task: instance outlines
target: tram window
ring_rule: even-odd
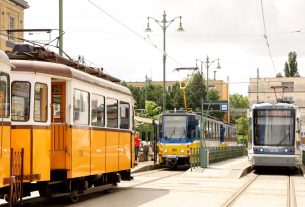
[[[103,96],[92,94],[91,101],[91,124],[94,126],[99,126],[104,127],[105,125],[105,97]]]
[[[195,138],[196,132],[196,128],[198,125],[198,120],[194,118],[196,117],[194,116],[189,116],[188,124],[187,135],[188,138]]]
[[[35,86],[34,105],[34,121],[39,122],[46,122],[47,120],[47,113],[48,111],[47,106],[48,100],[47,102],[48,97],[47,86],[46,84],[38,83],[36,83]]]
[[[12,83],[12,120],[15,121],[27,121],[29,120],[30,110],[30,83],[28,82],[24,82],[16,81]]]
[[[89,123],[89,93],[87,92],[76,89],[74,89],[73,96],[73,118],[74,124],[84,125],[88,125]]]
[[[129,129],[130,125],[130,104],[126,102],[120,101],[120,128],[123,129]]]
[[[53,118],[55,119],[59,119],[63,118],[61,116],[61,107],[62,99],[62,95],[52,95],[53,105],[52,103],[53,111]]]
[[[10,108],[9,107],[10,99],[9,88],[10,86],[9,81],[10,83],[9,75],[6,73],[0,72],[0,116],[1,118],[5,118],[9,117]]]
[[[107,127],[116,128],[118,128],[118,101],[114,99],[108,98],[106,104],[107,102]]]

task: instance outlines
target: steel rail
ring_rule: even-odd
[[[295,188],[294,183],[293,176],[289,175],[287,185],[287,207],[297,207],[296,197],[295,192]]]
[[[254,174],[253,174],[254,176],[240,188],[225,202],[222,206],[228,207],[233,206],[233,205],[238,199],[246,190],[259,176],[260,175]]]

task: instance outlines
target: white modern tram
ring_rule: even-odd
[[[296,166],[302,162],[301,139],[300,137],[301,133],[301,124],[299,108],[295,104],[287,103],[277,103],[275,104],[265,103],[255,104],[251,107],[249,114],[250,137],[248,151],[248,158],[252,166],[269,166],[292,167]]]

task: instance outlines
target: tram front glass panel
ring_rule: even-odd
[[[254,145],[261,146],[294,146],[294,129],[295,111],[291,109],[255,109],[253,114],[254,124]]]
[[[162,125],[163,123],[164,134],[164,138],[185,138],[186,136],[187,129],[186,128],[187,116],[164,116]]]

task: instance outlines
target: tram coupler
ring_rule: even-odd
[[[178,160],[178,158],[176,157],[166,157],[165,161],[166,159],[166,165],[169,166],[175,166],[177,164]]]

